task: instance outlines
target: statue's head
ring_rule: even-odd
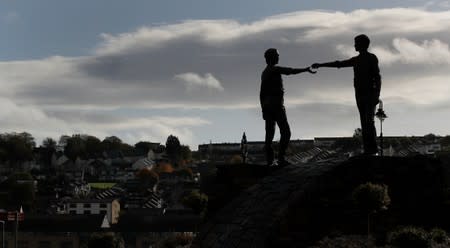
[[[279,54],[276,48],[270,48],[265,51],[264,56],[267,64],[269,65],[273,65],[278,64],[279,60]]]
[[[359,52],[362,51],[366,51],[368,49],[370,42],[370,40],[368,36],[364,34],[360,34],[354,38],[355,44],[354,43],[355,49],[355,50]]]

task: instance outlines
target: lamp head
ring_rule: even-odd
[[[384,121],[387,117],[387,116],[384,111],[383,107],[383,103],[380,99],[379,104],[379,106],[377,111],[375,115],[380,121]]]

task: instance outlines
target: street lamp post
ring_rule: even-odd
[[[5,221],[1,221],[0,219],[0,223],[2,224],[2,248],[5,248]]]
[[[383,156],[383,133],[382,129],[383,125],[382,126],[383,121],[387,118],[387,116],[384,111],[383,107],[383,103],[380,99],[379,101],[379,106],[377,111],[375,115],[380,121],[380,155]]]

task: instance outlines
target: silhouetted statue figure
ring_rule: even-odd
[[[278,51],[274,48],[271,48],[265,51],[264,55],[267,65],[261,76],[261,82],[260,101],[262,109],[263,118],[265,121],[265,128],[266,132],[265,139],[265,153],[268,166],[279,165],[283,166],[287,164],[285,157],[286,150],[290,139],[291,133],[286,114],[286,111],[284,105],[284,90],[282,82],[282,75],[298,74],[304,72],[316,73],[308,68],[292,68],[277,66],[279,59]],[[278,163],[274,161],[274,152],[272,147],[272,143],[274,136],[276,123],[278,126],[281,133],[278,157]]]
[[[244,132],[242,137],[240,146],[242,159],[243,164],[246,164],[248,155],[248,151],[247,140],[245,132]]]
[[[367,51],[370,43],[368,36],[362,34],[354,37],[354,48],[360,54],[347,60],[324,63],[316,63],[312,65],[312,68],[326,67],[334,67],[338,68],[345,67],[353,67],[354,71],[354,84],[356,101],[360,116],[363,140],[364,154],[373,155],[377,153],[376,132],[374,120],[375,108],[379,101],[381,85],[381,80],[380,71],[378,65],[378,59],[375,55]]]

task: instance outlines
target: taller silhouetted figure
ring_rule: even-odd
[[[265,128],[266,132],[265,139],[265,151],[267,163],[269,166],[274,165],[287,165],[285,158],[286,149],[287,149],[291,134],[290,128],[288,122],[284,105],[284,90],[281,75],[288,75],[306,72],[315,73],[308,68],[292,68],[277,66],[279,59],[278,51],[274,48],[271,48],[265,51],[264,55],[267,65],[261,76],[261,82],[260,101],[262,109],[263,118],[265,121]],[[272,146],[272,144],[275,132],[275,125],[277,124],[281,133],[278,157],[278,163],[274,161],[274,152]]]
[[[316,63],[312,65],[312,68],[326,67],[334,67],[338,68],[345,67],[353,67],[354,71],[354,84],[356,101],[360,116],[363,140],[364,154],[373,155],[377,153],[376,132],[374,120],[375,108],[379,101],[381,85],[381,80],[380,71],[378,65],[378,59],[375,55],[367,51],[370,43],[368,36],[362,34],[354,37],[354,48],[360,54],[347,60],[323,63]]]

